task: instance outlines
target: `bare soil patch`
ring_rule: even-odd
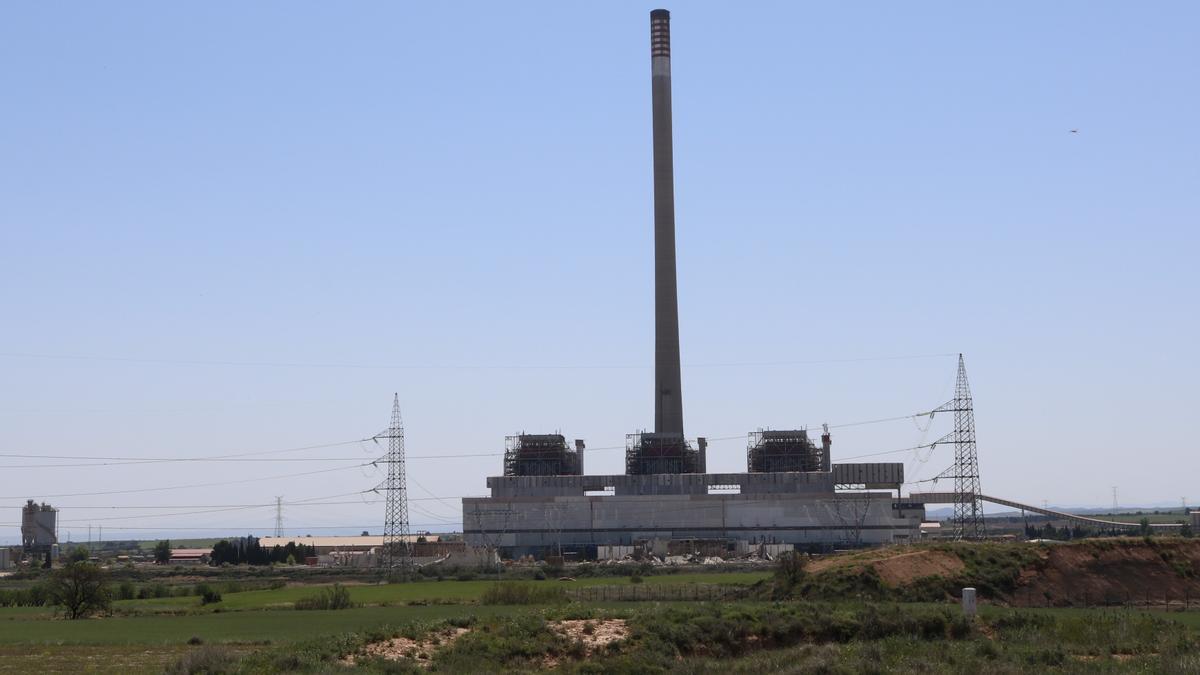
[[[598,652],[607,648],[609,644],[626,639],[630,633],[625,619],[594,619],[592,620],[567,620],[557,621],[550,624],[552,630],[569,639],[581,642],[584,646],[588,655]]]
[[[347,665],[354,665],[358,659],[381,658],[394,661],[410,660],[423,667],[427,667],[435,652],[448,646],[463,635],[469,632],[469,629],[449,627],[429,634],[419,640],[415,640],[400,636],[379,642],[371,643],[365,646],[362,653],[348,656],[342,660]]]
[[[1018,587],[1012,598],[1014,605],[1115,604],[1146,602],[1161,605],[1168,599],[1182,601],[1185,597],[1200,598],[1200,542],[1192,540],[1161,540],[1150,543],[1132,539],[1115,539],[1051,547],[1040,568],[1024,570],[1018,581]]]

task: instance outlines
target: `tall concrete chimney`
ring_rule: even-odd
[[[683,433],[675,240],[672,131],[670,37],[670,16],[668,10],[656,9],[650,13],[651,34],[653,131],[655,271],[655,433]]]

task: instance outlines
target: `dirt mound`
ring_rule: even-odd
[[[584,646],[588,655],[592,654],[607,648],[609,644],[623,640],[630,634],[625,619],[600,619],[598,620],[564,620],[550,623],[550,628],[567,639],[581,642]]]
[[[847,556],[836,556],[816,561],[809,566],[809,571],[816,573],[836,569],[872,567],[885,584],[893,587],[907,585],[920,578],[932,576],[952,577],[962,573],[966,566],[959,557],[944,551],[928,549],[906,550],[887,549],[864,554],[855,554]]]
[[[1051,547],[1041,564],[1023,569],[1011,599],[1014,605],[1115,604],[1139,603],[1149,600],[1152,604],[1200,599],[1200,541],[1176,539],[1123,539],[1103,539]]]
[[[960,584],[977,586],[983,598],[1019,606],[1127,604],[1200,603],[1200,539],[1156,538],[1102,538],[1052,544],[979,542],[936,543],[841,554],[815,560],[808,567],[816,592],[835,593],[855,592],[855,583],[865,582],[862,592],[883,592],[885,597],[934,600],[955,595]],[[933,579],[942,580],[933,584],[925,583]]]
[[[419,640],[402,637],[397,637],[366,645],[359,655],[351,655],[343,659],[343,664],[353,666],[359,659],[380,658],[393,661],[410,660],[424,667],[428,667],[429,661],[437,650],[447,647],[463,635],[469,632],[469,629],[449,627],[429,634]]]

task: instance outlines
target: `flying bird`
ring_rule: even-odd
[[[1080,131],[1077,129],[1071,129],[1069,133],[1076,134]]]

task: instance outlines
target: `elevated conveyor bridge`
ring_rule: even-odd
[[[1136,523],[1108,520],[1075,514],[981,494],[977,496],[983,501],[1025,511],[1093,526],[1126,530],[1140,530],[1141,525]],[[908,502],[926,504],[952,504],[960,501],[960,494],[952,492],[925,492],[923,493],[912,493],[903,499]],[[1173,523],[1151,523],[1151,529],[1163,531],[1176,530],[1181,526]],[[962,495],[969,501],[970,495]]]

